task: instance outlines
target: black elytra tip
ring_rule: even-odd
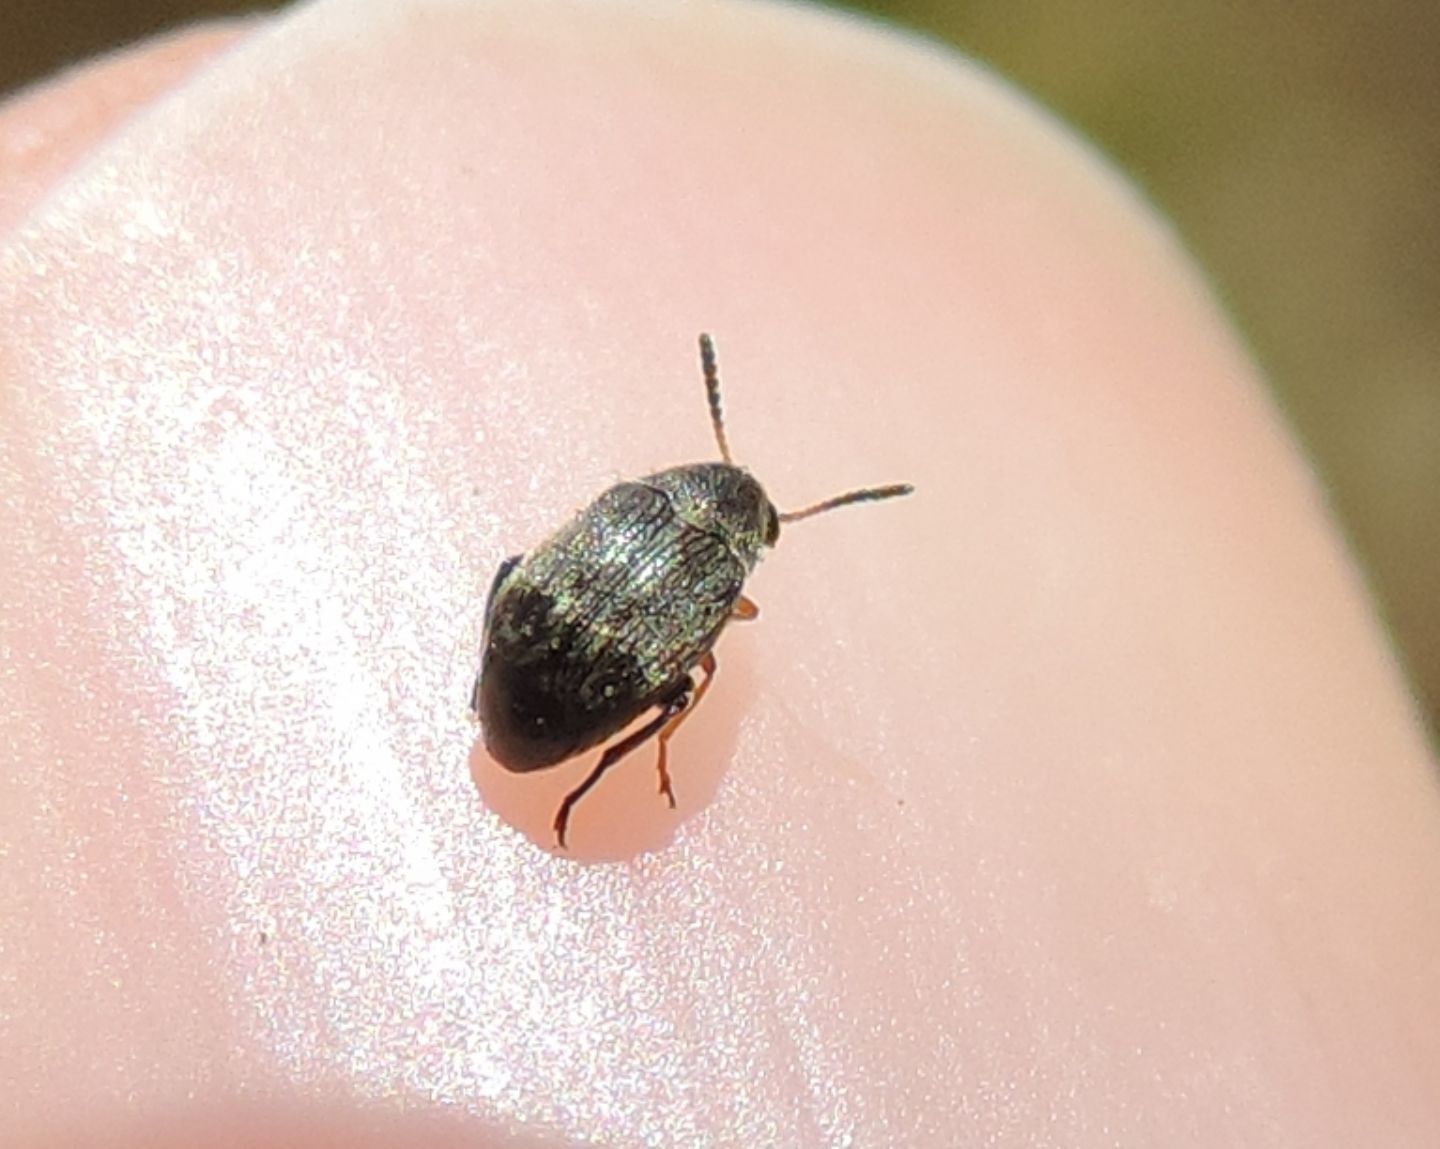
[[[615,764],[652,739],[656,741],[659,792],[675,805],[668,764],[668,744],[711,686],[717,669],[714,644],[730,621],[754,619],[759,611],[743,593],[744,583],[767,548],[776,544],[781,526],[853,504],[891,499],[913,493],[911,484],[894,484],[852,490],[794,511],[779,512],[754,476],[734,463],[725,427],[717,356],[711,336],[702,333],[698,341],[712,429],[721,461],[687,464],[616,484],[533,549],[500,563],[487,599],[482,657],[471,700],[489,755],[510,772],[525,773],[548,769],[610,741],[648,712],[655,712],[642,725],[607,746],[590,772],[563,800],[552,823],[557,845],[564,849],[572,810]]]

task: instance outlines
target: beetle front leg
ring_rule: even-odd
[[[485,602],[485,616],[488,620],[491,608],[496,594],[502,584],[524,556],[517,554],[506,558],[500,563],[492,580]]]
[[[499,565],[491,583],[486,599],[484,613],[487,632],[489,627],[491,611],[496,594],[502,584],[522,559],[524,555],[516,555],[505,558]],[[473,721],[479,721],[481,684],[480,676],[478,672],[473,682],[469,706],[469,713]]]
[[[699,668],[705,676],[698,686],[694,688],[694,679],[690,680],[695,692],[685,708],[673,716],[659,733],[657,767],[659,778],[659,793],[666,797],[672,810],[677,807],[667,766],[668,742],[685,720],[695,711],[711,684],[717,668],[717,663],[713,652],[707,652],[700,661]]]

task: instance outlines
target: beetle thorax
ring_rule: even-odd
[[[705,463],[677,467],[644,477],[638,481],[665,493],[671,500],[679,517],[694,527],[723,537],[736,557],[750,570],[758,560],[763,549],[774,544],[778,536],[779,522],[776,510],[757,480],[743,469],[726,463]]]

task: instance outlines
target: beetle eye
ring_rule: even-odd
[[[766,545],[773,547],[777,542],[780,530],[780,523],[778,515],[773,505],[766,504],[766,520],[764,540]]]

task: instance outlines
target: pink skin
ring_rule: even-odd
[[[0,137],[56,123],[10,174],[0,273],[0,538],[0,1123],[15,1144],[471,1144],[669,1144],[1422,1145],[1440,1121],[1440,801],[1412,705],[1318,491],[1207,290],[1150,209],[1060,129],[963,60],[830,15],[762,7],[376,3],[300,8],[213,60],[226,34],[199,33],[95,69],[0,111]],[[913,480],[915,497],[794,525],[749,585],[763,615],[723,637],[715,690],[672,746],[678,812],[657,799],[652,754],[638,753],[577,808],[568,856],[549,851],[548,818],[589,763],[517,779],[486,760],[463,713],[490,574],[618,476],[712,455],[693,338],[715,331],[735,448],[785,507],[873,481]]]

